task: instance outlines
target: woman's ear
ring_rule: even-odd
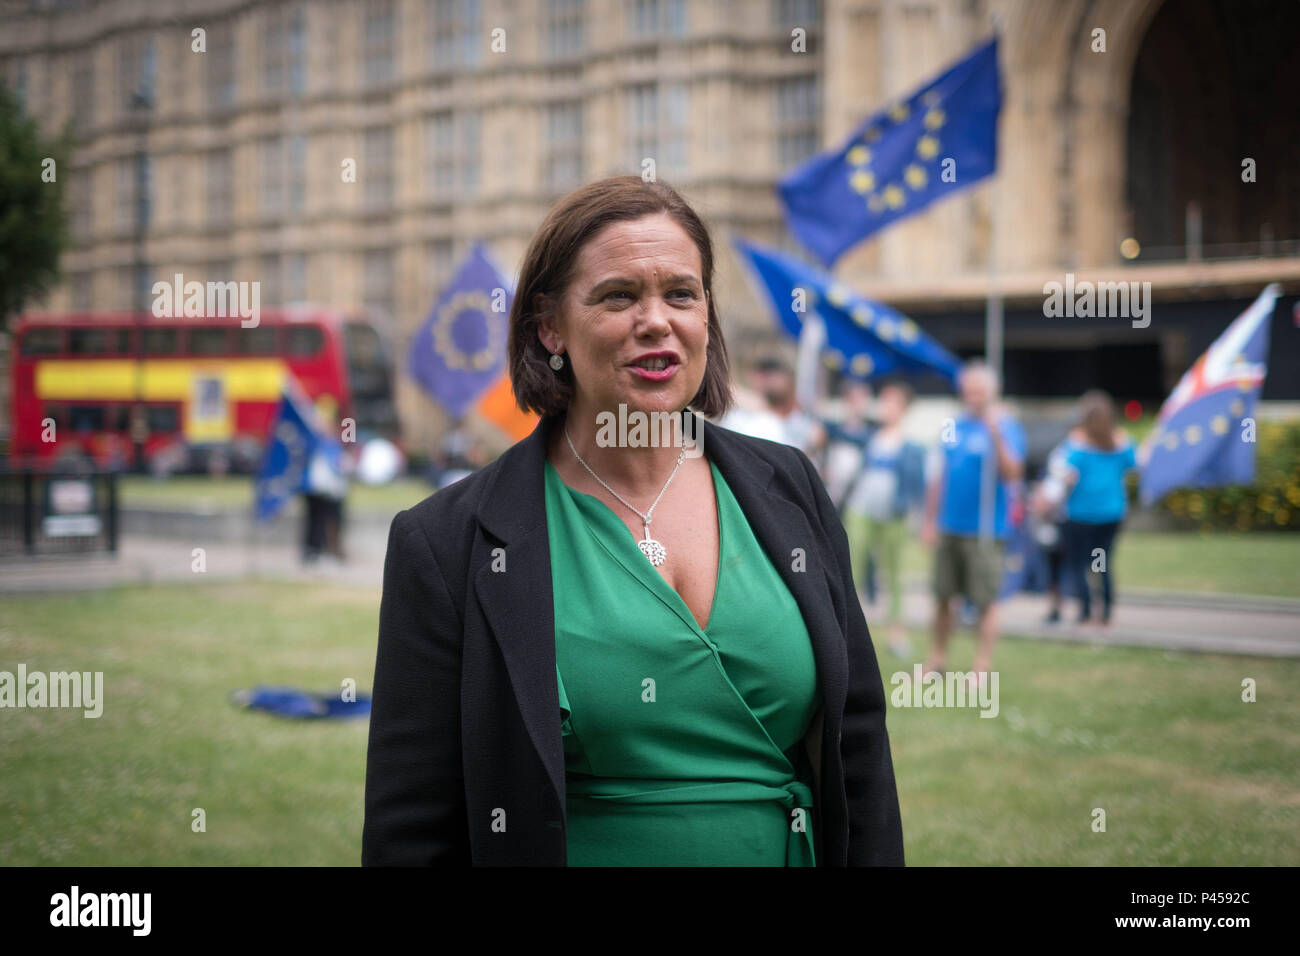
[[[541,293],[536,293],[533,298],[533,306],[537,319],[538,338],[549,352],[554,353],[563,349],[558,326],[558,317],[554,301],[551,297]]]

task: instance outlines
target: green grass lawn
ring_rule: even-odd
[[[184,510],[195,508],[210,509],[251,508],[254,496],[253,479],[249,476],[229,476],[222,478],[182,475],[160,480],[141,475],[126,475],[119,480],[121,506]],[[402,478],[387,485],[369,486],[356,482],[351,483],[348,499],[349,507],[361,512],[391,514],[416,504],[435,491],[428,483],[416,478]]]
[[[368,590],[298,584],[234,583],[124,589],[85,595],[6,597],[0,608],[0,669],[104,671],[105,714],[96,720],[63,710],[4,710],[0,719],[0,860],[7,864],[353,865],[359,862],[367,723],[296,723],[237,709],[227,702],[228,691],[261,682],[327,690],[349,677],[368,691],[373,671],[378,595]],[[889,718],[909,864],[1300,864],[1300,699],[1291,691],[1300,680],[1300,662],[1006,641],[998,649],[1000,716],[985,720],[975,710],[890,709]],[[961,633],[954,640],[951,667],[968,666],[974,643]],[[1258,681],[1258,703],[1240,702],[1240,681],[1247,676]],[[911,666],[881,650],[884,677]],[[1107,833],[1092,833],[1092,811],[1099,806],[1107,812]],[[206,810],[207,832],[191,832],[191,810]]]
[[[888,719],[909,865],[1300,865],[1300,699],[1289,690],[1300,676],[1300,662],[1004,639],[994,657],[999,676],[999,716],[980,718],[978,710],[891,708]],[[959,671],[970,666],[975,639],[958,635],[950,651],[949,668]],[[888,694],[891,674],[912,668],[883,648],[879,656]],[[1257,681],[1257,703],[1241,702],[1241,681],[1248,676]],[[1106,811],[1106,832],[1092,832],[1094,809]]]
[[[6,598],[0,613],[0,668],[104,671],[104,716],[93,720],[69,710],[5,710],[0,716],[0,858],[10,864],[251,864],[358,864],[367,722],[296,723],[237,709],[226,700],[229,691],[259,683],[286,684],[325,692],[350,676],[367,692],[373,676],[378,595],[366,591],[297,585],[229,584],[126,589],[78,596]],[[207,832],[190,832],[193,808],[206,810]]]
[[[1146,588],[1263,595],[1300,598],[1300,535],[1286,532],[1268,533],[1224,532],[1209,533],[1134,533],[1121,536],[1116,543],[1115,568],[1123,586]]]
[[[1121,595],[1126,588],[1152,589],[1300,598],[1300,535],[1289,533],[1245,533],[1218,531],[1210,533],[1186,532],[1120,532],[1111,563]],[[902,569],[906,580],[917,586],[926,586],[930,579],[931,555],[915,536],[907,541]]]

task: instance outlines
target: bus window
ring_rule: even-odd
[[[78,355],[98,355],[111,354],[118,350],[118,330],[105,328],[73,328],[68,330],[68,353]]]
[[[62,351],[62,329],[56,328],[30,328],[23,334],[21,349],[22,355],[46,355],[57,354]]]
[[[107,422],[107,430],[122,432],[130,431],[130,406],[122,404],[107,406],[106,410]]]
[[[344,325],[344,337],[348,375],[358,424],[361,429],[387,437],[396,437],[398,432],[386,343],[375,328],[363,323],[351,322]]]
[[[175,355],[177,350],[178,329],[174,328],[162,327],[147,327],[143,333],[143,352],[147,355]]]
[[[69,430],[70,426],[68,406],[63,404],[49,403],[44,406],[44,412],[42,416],[42,431],[45,427],[43,420],[47,418],[53,420],[56,434],[61,431]]]
[[[192,355],[217,355],[226,354],[230,351],[229,342],[229,329],[220,327],[213,328],[192,328],[189,332],[189,350]]]
[[[382,340],[375,329],[367,325],[349,322],[344,328],[346,357],[352,390],[355,395],[378,396],[387,396],[389,392],[389,379],[387,362]]]
[[[105,410],[103,406],[79,406],[75,405],[70,407],[70,427],[73,432],[92,431],[104,431]]]
[[[177,406],[155,406],[148,408],[147,413],[148,426],[150,431],[156,433],[171,433],[179,430],[179,415]]]
[[[246,329],[241,327],[236,334],[236,346],[240,354],[249,355],[276,355],[276,330],[274,326],[259,325],[253,328]]]
[[[308,357],[314,355],[323,347],[324,337],[319,327],[310,325],[297,325],[288,327],[286,331],[286,353],[291,356],[300,357]]]

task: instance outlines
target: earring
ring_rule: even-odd
[[[564,359],[562,355],[558,353],[553,353],[550,357],[549,364],[552,369],[558,371],[564,366]]]

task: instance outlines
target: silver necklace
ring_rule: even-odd
[[[638,542],[638,547],[651,563],[657,567],[663,564],[666,559],[666,550],[660,542],[650,537],[651,516],[686,457],[684,446],[676,465],[660,493],[647,512],[642,513],[623,498],[594,472],[588,464],[581,458],[568,433],[566,424],[564,428],[566,438],[576,458],[597,481],[616,498],[640,517],[644,524],[644,539]]]

